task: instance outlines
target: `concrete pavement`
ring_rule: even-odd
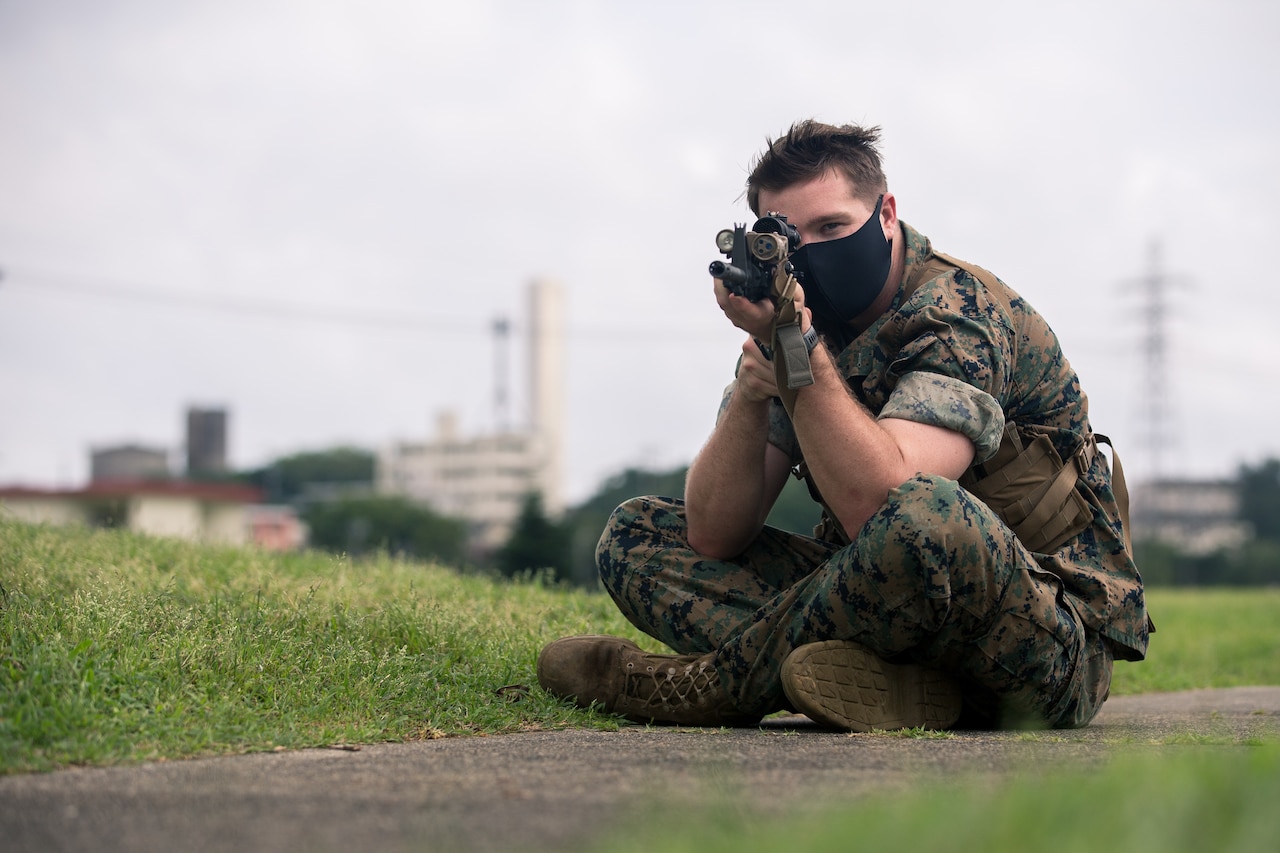
[[[1099,762],[1122,748],[1164,748],[1173,737],[1190,733],[1233,740],[1280,737],[1280,686],[1113,697],[1090,728],[1033,739],[1016,732],[960,732],[944,739],[913,739],[876,735],[850,735],[819,730],[801,716],[772,720],[758,729],[710,730],[628,727],[618,732],[558,731],[365,746],[355,750],[321,749],[0,777],[0,847],[5,851],[208,851],[483,851],[580,849],[625,818],[631,803],[733,796],[765,814],[815,803],[815,792],[848,798],[867,791],[960,775],[999,776],[1046,764]]]

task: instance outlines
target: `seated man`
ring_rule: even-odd
[[[626,640],[598,635],[553,641],[538,657],[538,681],[551,693],[639,720],[691,725],[749,725],[780,709],[799,711],[828,726],[857,731],[906,727],[1087,725],[1108,696],[1113,659],[1142,660],[1149,628],[1141,580],[1128,547],[1122,477],[1115,482],[1090,426],[1085,395],[1051,328],[1030,304],[988,271],[935,252],[927,238],[901,221],[881,167],[877,128],[835,127],[808,120],[767,146],[748,178],[747,199],[756,215],[781,214],[796,231],[793,288],[753,302],[715,280],[716,300],[728,319],[747,334],[734,382],[726,390],[714,431],[689,470],[684,499],[637,497],[616,509],[596,552],[603,583],[629,621],[680,654],[652,655]],[[792,470],[805,477],[825,509],[813,538],[768,527],[764,522]],[[788,379],[807,348],[811,383]],[[798,325],[784,354],[786,323]]]

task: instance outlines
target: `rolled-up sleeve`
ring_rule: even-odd
[[[1000,405],[990,394],[963,381],[945,375],[916,371],[902,376],[885,405],[878,414],[878,418],[898,418],[945,428],[961,433],[972,440],[976,448],[976,462],[984,461],[994,454],[1000,443],[1005,423],[1004,414]]]

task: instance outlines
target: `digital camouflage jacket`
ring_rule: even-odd
[[[890,309],[864,332],[848,342],[826,339],[837,365],[857,399],[877,418],[901,418],[955,430],[972,439],[976,449],[974,465],[979,467],[997,452],[1007,423],[1047,437],[1062,460],[1070,460],[1085,441],[1093,443],[1086,396],[1052,329],[1028,302],[990,273],[982,276],[992,287],[964,268],[949,265],[942,269],[927,237],[901,223],[906,245],[903,283]],[[1118,659],[1141,660],[1146,654],[1149,627],[1141,579],[1129,550],[1107,460],[1102,453],[1091,454],[1073,487],[1092,514],[1084,529],[1048,553],[1032,553],[1041,568],[1057,576],[1086,625],[1111,640]],[[799,465],[805,459],[781,401],[773,402],[769,440]],[[826,517],[823,524],[830,530],[834,519]]]

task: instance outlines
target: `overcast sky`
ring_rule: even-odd
[[[750,218],[740,195],[752,156],[797,118],[882,125],[888,177],[902,216],[944,251],[990,268],[1047,315],[1089,392],[1094,428],[1113,437],[1137,479],[1161,464],[1166,475],[1225,476],[1280,452],[1280,290],[1271,257],[1280,227],[1280,7],[1268,0],[858,3],[681,2],[220,0],[0,0],[0,483],[74,487],[87,479],[89,448],[134,442],[180,450],[187,405],[228,407],[231,464],[248,468],[294,452],[431,437],[438,413],[452,409],[470,434],[496,427],[494,318],[508,316],[514,326],[511,421],[525,419],[526,286],[535,275],[559,279],[566,293],[568,495],[577,501],[622,467],[687,464],[706,438],[741,339],[717,310],[706,271],[717,230]],[[1166,279],[1164,449],[1149,448],[1152,375],[1146,369],[1149,305],[1142,286],[1156,245]]]

